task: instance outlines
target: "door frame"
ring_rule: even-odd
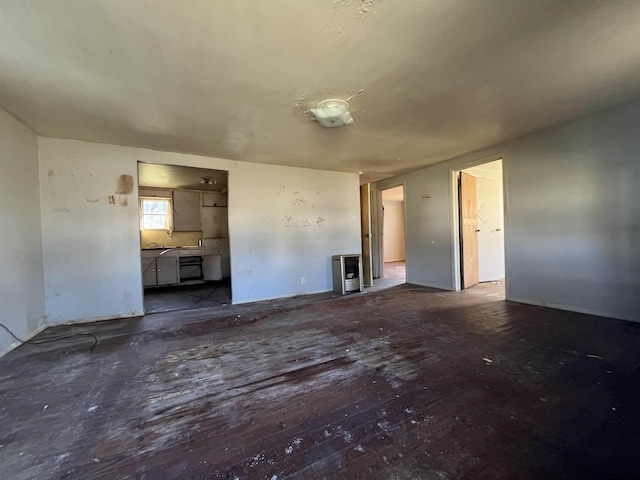
[[[507,172],[505,158],[503,154],[498,154],[465,163],[449,169],[450,181],[450,204],[452,267],[452,284],[455,291],[462,291],[461,283],[460,230],[460,211],[458,185],[459,172],[469,168],[500,160],[502,161],[502,190],[503,194],[504,242],[505,272],[505,290],[506,298],[509,299],[508,266],[508,257],[506,254],[508,244],[507,239],[509,229],[506,227],[507,221],[507,211],[508,207],[507,196]]]
[[[384,267],[379,254],[382,250],[382,234],[380,233],[382,228],[381,221],[382,223],[382,204],[381,199],[382,195],[382,191],[372,185],[370,191],[370,210],[372,234],[372,250],[371,254],[372,266],[372,276],[374,280],[380,278],[384,278]]]
[[[373,188],[372,193],[371,215],[376,217],[376,229],[375,234],[378,239],[372,246],[372,263],[374,263],[374,272],[376,262],[381,273],[378,278],[384,278],[384,241],[383,232],[384,226],[382,198],[382,191],[402,186],[404,197],[404,206],[403,210],[404,220],[405,268],[405,282],[409,275],[409,266],[406,260],[407,224],[407,208],[406,208],[407,194],[406,181],[399,181],[391,183],[385,183],[384,188],[376,185],[375,190],[375,204],[373,201]]]
[[[372,209],[371,204],[371,193],[372,187],[370,183],[364,183],[359,186],[360,198],[360,226],[361,234],[360,238],[361,246],[361,260],[363,276],[361,278],[363,286],[373,286],[373,277],[372,256],[373,250],[372,243],[372,224],[371,213]],[[368,249],[365,249],[365,244],[368,244]],[[366,223],[365,221],[366,214]]]

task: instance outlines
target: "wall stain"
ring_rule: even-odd
[[[334,14],[339,14],[341,10],[348,10],[352,12],[351,17],[354,18],[366,18],[372,13],[376,13],[375,7],[378,0],[334,0],[331,12]]]
[[[99,202],[100,198],[92,199],[86,198],[88,199],[85,199],[87,203],[95,203]]]
[[[50,178],[54,176],[55,175],[55,171],[53,169],[49,169],[48,172],[48,177]]]
[[[124,174],[118,177],[117,185],[116,194],[128,194],[133,192],[134,187],[133,176]]]
[[[119,197],[119,205],[124,207],[128,206],[128,197],[125,195],[123,195]]]

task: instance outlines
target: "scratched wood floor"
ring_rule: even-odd
[[[640,477],[640,330],[625,322],[505,302],[497,285],[480,285],[461,294],[405,285],[387,291],[336,298],[329,294],[273,302],[155,314],[136,319],[48,329],[39,339],[77,332],[92,332],[101,340],[93,353],[89,354],[90,338],[80,337],[40,346],[25,345],[0,359],[0,479],[517,479],[594,478],[629,479]]]

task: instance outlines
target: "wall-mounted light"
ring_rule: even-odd
[[[209,178],[208,178],[205,177],[200,180],[200,184],[204,184],[213,185],[217,183],[217,181]]]

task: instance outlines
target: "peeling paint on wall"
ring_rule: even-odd
[[[352,16],[356,18],[364,18],[373,13],[373,14],[377,13],[375,7],[378,0],[334,0],[331,12],[336,14],[344,10],[350,10],[353,14]]]
[[[291,187],[283,186],[276,190],[276,195],[282,199],[278,202],[290,213],[286,215],[272,219],[273,227],[300,228],[318,227],[326,221],[323,217],[318,217],[318,212],[315,205],[319,203],[320,192],[318,190],[302,186]]]

